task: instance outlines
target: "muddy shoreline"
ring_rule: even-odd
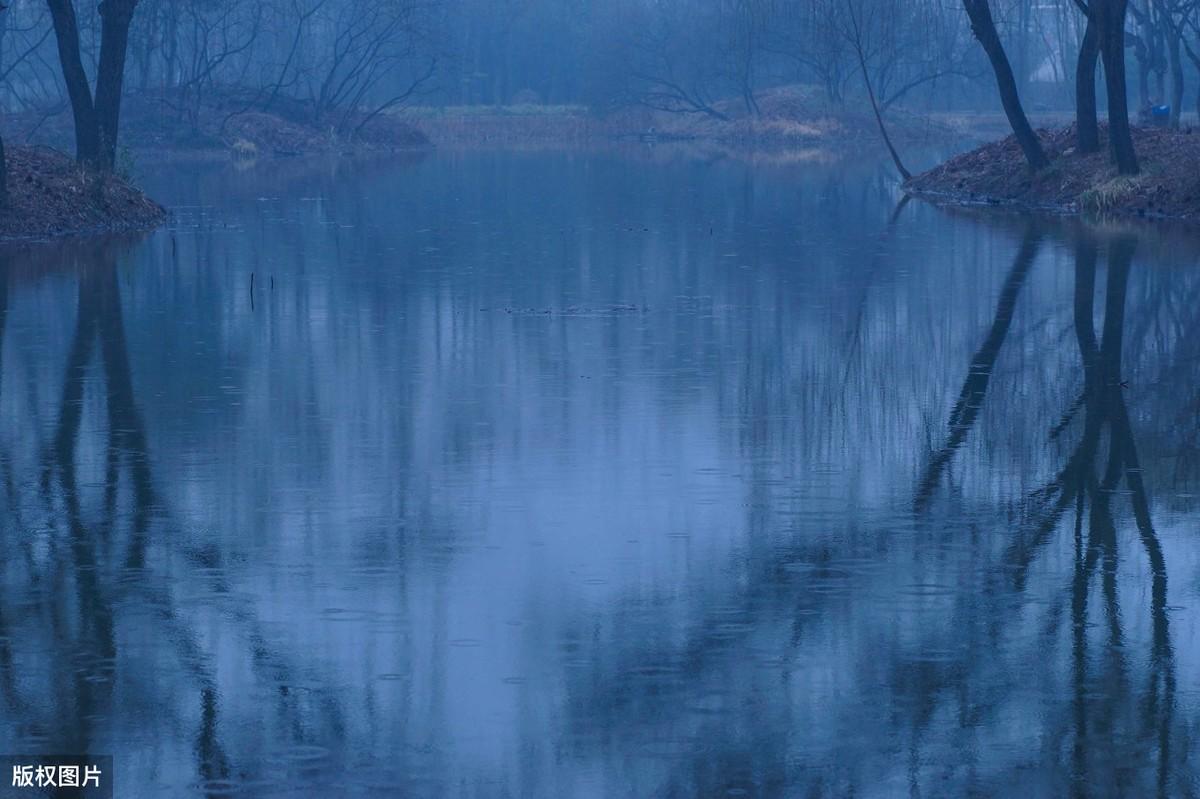
[[[991,142],[954,157],[902,184],[905,194],[939,205],[990,207],[1058,215],[1145,220],[1169,220],[1192,223],[1200,222],[1200,170],[1178,168],[1180,164],[1200,164],[1200,134],[1189,129],[1135,128],[1134,139],[1142,170],[1135,176],[1118,175],[1110,161],[1104,131],[1099,153],[1078,153],[1073,125],[1057,129],[1037,131],[1051,164],[1031,173],[1013,136]]]
[[[119,175],[103,175],[85,170],[66,154],[47,147],[11,147],[7,149],[8,203],[0,213],[0,241],[25,241],[153,230],[168,218],[167,210]]]
[[[901,187],[906,196],[943,208],[957,208],[984,211],[988,209],[1025,214],[1039,214],[1051,217],[1063,217],[1102,221],[1115,220],[1131,222],[1174,222],[1200,227],[1200,217],[1193,214],[1183,215],[1143,210],[1129,211],[1115,210],[1103,212],[1081,209],[1077,203],[1041,203],[1027,200],[990,197],[961,192],[918,189],[905,184]]]

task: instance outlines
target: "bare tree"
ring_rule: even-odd
[[[12,103],[25,108],[53,105],[59,100],[60,92],[56,82],[56,70],[48,65],[43,53],[43,46],[53,32],[42,4],[23,3],[15,6],[10,3],[0,7],[0,103]]]
[[[1048,165],[1048,160],[1037,136],[1028,121],[1021,103],[1017,86],[1009,60],[997,32],[988,0],[962,0],[970,20],[972,31],[987,55],[994,72],[1002,104],[1013,132],[1030,168],[1036,171]]]
[[[697,114],[724,121],[730,117],[714,106],[715,100],[724,91],[732,88],[723,72],[723,67],[706,54],[721,46],[719,15],[713,11],[692,17],[688,8],[677,3],[666,3],[646,10],[647,16],[627,40],[628,67],[631,78],[628,101],[653,109],[672,113]]]
[[[1125,21],[1129,0],[1091,0],[1091,7],[1097,21],[1101,44],[1101,55],[1104,67],[1108,105],[1109,139],[1113,159],[1122,175],[1135,175],[1140,171],[1133,143],[1129,122],[1124,52],[1125,48]]]
[[[869,8],[862,8],[862,0],[845,0],[846,19],[848,24],[844,29],[844,33],[856,55],[868,97],[879,131],[895,167],[903,180],[910,180],[911,174],[904,165],[888,134],[876,96],[867,64],[867,54],[868,40],[872,32],[886,34],[887,30],[880,30],[877,4],[871,3]]]
[[[178,100],[176,106],[190,121],[193,127],[198,127],[201,108],[208,94],[214,87],[223,68],[238,57],[248,53],[258,40],[263,23],[263,7],[260,3],[244,4],[231,0],[215,2],[196,0],[173,0],[190,35],[186,51],[179,57]]]
[[[1082,153],[1093,153],[1099,150],[1099,129],[1097,115],[1096,92],[1096,72],[1100,51],[1099,31],[1090,4],[1095,0],[1075,0],[1076,4],[1085,16],[1085,29],[1079,47],[1076,69],[1075,97],[1076,107],[1076,131],[1078,151]]]
[[[139,0],[103,0],[99,5],[101,24],[101,41],[99,61],[97,66],[94,95],[81,57],[79,23],[72,0],[47,0],[53,22],[63,76],[71,103],[75,124],[77,160],[104,173],[114,168],[129,30]]]

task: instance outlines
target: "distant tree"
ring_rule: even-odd
[[[754,116],[761,115],[755,95],[756,83],[756,70],[766,34],[770,11],[770,0],[723,0],[719,8],[720,24],[726,35],[722,48],[721,56],[728,72],[729,79],[740,95],[747,113]]]
[[[1138,84],[1138,108],[1147,112],[1151,106],[1161,101],[1163,93],[1163,77],[1166,67],[1165,49],[1159,28],[1155,23],[1148,0],[1138,0],[1129,6],[1129,11],[1134,19],[1134,29],[1127,32],[1127,38],[1132,45],[1137,65],[1136,71]],[[1152,73],[1155,77],[1156,89],[1152,91],[1150,87],[1150,77]]]
[[[251,50],[258,39],[263,23],[263,5],[259,3],[242,3],[237,0],[170,0],[173,18],[182,18],[182,29],[190,32],[183,48],[173,47],[178,65],[172,71],[178,96],[175,107],[198,129],[201,109],[209,93],[215,88],[224,68]]]
[[[793,62],[798,69],[800,80],[814,81],[823,88],[826,99],[832,104],[841,104],[845,98],[846,87],[860,67],[840,30],[845,11],[840,0],[811,0],[803,3],[778,3],[778,12],[772,21],[771,34],[766,46],[771,51]]]
[[[1195,70],[1200,73],[1200,52],[1191,46],[1186,36],[1183,36],[1181,41],[1185,51]],[[1198,24],[1195,13],[1185,19],[1185,23],[1188,27],[1193,35],[1200,37],[1200,24]],[[1200,85],[1198,85],[1196,95],[1196,112],[1199,120],[1200,118]]]
[[[721,96],[740,89],[729,80],[730,75],[726,65],[714,60],[711,54],[721,48],[725,40],[720,9],[710,8],[704,13],[680,3],[664,3],[648,9],[626,41],[626,68],[629,74],[626,102],[665,112],[702,115],[726,122],[730,117],[714,105]]]
[[[78,161],[102,172],[109,172],[114,168],[129,30],[139,0],[101,0],[98,7],[101,24],[100,54],[96,69],[95,90],[93,94],[81,54],[79,24],[72,0],[47,0],[55,33],[62,72],[73,113]]]
[[[433,76],[438,60],[430,41],[437,4],[431,0],[278,0],[268,5],[261,23],[256,15],[251,24],[244,20],[239,34],[231,27],[220,34],[229,40],[228,56],[238,55],[247,48],[265,45],[269,56],[260,59],[261,76],[257,93],[236,115],[248,110],[276,108],[282,113],[350,135],[358,133],[369,121],[415,97]],[[280,61],[270,58],[271,35],[278,37]]]
[[[1169,125],[1173,128],[1179,128],[1185,87],[1185,80],[1182,56],[1186,46],[1185,35],[1190,21],[1196,12],[1197,0],[1148,0],[1151,21],[1161,33],[1161,39],[1165,44],[1166,56],[1166,67],[1170,77],[1170,94],[1167,101],[1170,107]],[[1137,20],[1138,16],[1138,7],[1132,3],[1129,10]]]
[[[24,3],[0,6],[0,97],[6,108],[13,104],[29,109],[55,104],[59,94],[56,71],[46,65],[46,59],[42,57],[41,48],[52,34],[43,3]]]
[[[1037,171],[1049,163],[1039,140],[1025,115],[1012,69],[996,28],[987,0],[962,0],[970,20],[972,32],[985,51],[994,72],[1002,104],[1013,132],[1030,168]],[[1103,0],[1092,0],[1097,3]]]

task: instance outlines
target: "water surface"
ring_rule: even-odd
[[[1200,790],[1190,759],[1197,722],[1200,459],[1200,238],[1173,231],[945,212],[900,200],[886,165],[712,161],[648,154],[442,154],[411,162],[281,162],[257,167],[149,165],[144,183],[176,213],[169,228],[143,238],[6,249],[0,257],[0,751],[115,754],[119,796],[1005,796],[1019,783],[1028,795],[1188,795]]]

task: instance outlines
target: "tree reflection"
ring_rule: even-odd
[[[1111,236],[1107,244],[1108,266],[1104,292],[1103,321],[1099,342],[1095,330],[1096,275],[1101,243],[1095,233],[1081,227],[1072,232],[1074,252],[1073,327],[1083,374],[1083,391],[1049,433],[1052,440],[1068,435],[1071,427],[1081,427],[1075,448],[1056,477],[1030,497],[1030,521],[1019,530],[1005,557],[1017,590],[1024,590],[1032,563],[1054,534],[1066,509],[1074,505],[1074,564],[1071,585],[1072,672],[1074,685],[1074,734],[1072,780],[1075,795],[1094,793],[1098,772],[1112,768],[1111,736],[1120,696],[1127,691],[1126,645],[1118,593],[1118,521],[1112,505],[1114,498],[1127,495],[1142,549],[1149,565],[1151,588],[1148,606],[1152,631],[1148,684],[1142,700],[1143,716],[1140,726],[1157,755],[1157,789],[1160,795],[1170,794],[1172,717],[1175,691],[1175,674],[1167,611],[1167,578],[1165,557],[1151,518],[1151,508],[1124,392],[1127,382],[1121,377],[1128,287],[1138,237],[1127,232]],[[1020,277],[1028,268],[1031,243],[1038,238],[1031,223],[1001,297],[991,332],[970,366],[967,381],[950,418],[951,434],[946,446],[933,458],[917,490],[917,511],[927,508],[945,464],[963,441],[983,405],[988,381],[1010,320]],[[1089,594],[1098,571],[1107,636],[1098,664],[1088,660]],[[1099,694],[1090,673],[1095,668],[1108,675]]]
[[[79,250],[66,271],[0,308],[5,409],[29,407],[33,422],[15,421],[17,495],[6,528],[0,619],[0,697],[15,738],[41,748],[141,746],[127,729],[141,724],[161,747],[144,766],[213,796],[276,777],[288,788],[370,770],[356,787],[412,773],[416,792],[474,786],[480,795],[570,793],[597,773],[620,775],[612,790],[632,795],[1002,795],[1019,781],[1046,795],[1183,793],[1191,709],[1175,688],[1186,653],[1169,618],[1166,566],[1175,545],[1162,499],[1151,502],[1182,389],[1138,395],[1146,373],[1175,388],[1194,351],[1159,329],[1160,316],[1187,332],[1194,277],[1168,284],[1135,234],[1020,222],[1011,238],[933,227],[980,256],[969,271],[930,256],[926,209],[912,207],[845,247],[784,246],[747,211],[725,242],[680,222],[668,236],[601,238],[588,256],[627,246],[600,268],[605,292],[625,291],[620,262],[665,264],[654,292],[664,309],[632,319],[525,318],[491,312],[493,283],[543,304],[590,293],[577,275],[510,270],[365,271],[348,279],[329,264],[366,263],[379,251],[425,244],[382,223],[361,236],[304,224],[295,270],[250,314],[243,279],[273,240],[203,233],[179,243],[180,275],[119,278],[122,247]],[[448,233],[435,243],[468,246],[481,265],[502,237]],[[617,497],[634,507],[618,525],[585,518]],[[914,446],[929,408],[940,415],[928,458]],[[28,331],[37,305],[78,309]],[[187,321],[142,330],[165,307]],[[874,195],[838,199],[861,210],[879,208]],[[24,377],[32,400],[11,404]],[[811,249],[813,269],[793,269]],[[528,229],[514,240],[540,247]]]
[[[995,365],[1011,326],[1019,295],[1039,252],[1044,232],[1038,224],[1030,222],[1026,227],[1021,244],[1000,294],[995,315],[987,336],[969,364],[968,373],[949,419],[949,433],[945,444],[931,459],[917,489],[915,507],[919,513],[927,506],[939,481],[957,449],[962,445],[973,426],[984,403]]]
[[[1152,505],[1125,391],[1122,357],[1131,327],[1143,327],[1156,305],[1126,307],[1138,240],[1133,234],[1034,222],[1023,225],[981,343],[970,351],[967,375],[950,408],[947,438],[920,470],[907,512],[916,507],[915,530],[850,530],[822,538],[806,528],[790,542],[770,537],[786,507],[768,487],[774,475],[754,462],[747,476],[746,546],[730,559],[731,580],[707,586],[690,600],[683,623],[663,635],[664,616],[681,611],[669,601],[625,603],[602,625],[584,616],[565,638],[570,651],[587,650],[589,667],[571,675],[569,741],[596,741],[591,754],[610,765],[641,749],[666,749],[660,780],[647,782],[665,795],[761,794],[850,795],[873,788],[898,793],[901,773],[910,795],[1001,795],[1018,780],[1052,795],[1176,795],[1191,778],[1179,741],[1186,728],[1176,718],[1176,673],[1167,602],[1166,555],[1152,520]],[[1056,384],[1077,397],[1063,414],[1043,399],[1029,400],[1037,419],[1049,419],[1050,441],[1030,444],[1030,459],[1049,481],[1032,492],[1022,487],[1011,523],[934,506],[947,469],[986,414],[1012,425],[1026,408],[988,394],[1010,373],[1002,358],[1025,298],[1049,242],[1070,247],[1072,303],[1061,356],[1078,371],[1053,371],[1059,351],[1037,353]],[[761,426],[748,459],[777,441],[787,413],[756,417]],[[1139,564],[1148,563],[1147,635],[1129,619],[1140,601]],[[774,380],[746,389],[750,409],[766,405],[784,381]],[[1050,548],[1074,552],[1066,575],[1058,573]],[[904,591],[916,587],[920,613],[904,614],[894,607],[914,601]],[[1126,523],[1136,532],[1134,554],[1121,547]],[[972,456],[963,469],[986,468]],[[1145,644],[1149,658],[1134,655]]]
[[[43,747],[56,752],[103,753],[96,740],[108,730],[107,721],[118,714],[116,684],[125,667],[124,678],[154,686],[163,681],[159,674],[139,672],[139,661],[123,651],[121,638],[150,636],[169,646],[158,655],[177,657],[198,707],[188,711],[184,695],[159,695],[146,699],[176,724],[193,714],[199,719],[193,750],[195,773],[206,794],[223,796],[234,773],[222,730],[221,696],[214,659],[179,600],[172,583],[181,576],[164,570],[178,552],[215,595],[232,595],[232,588],[207,553],[180,547],[171,509],[162,503],[156,490],[146,428],[136,397],[119,282],[119,264],[129,242],[114,240],[95,245],[35,252],[37,269],[50,270],[65,264],[77,269],[76,313],[61,379],[56,417],[39,459],[36,497],[10,498],[7,531],[26,540],[35,533],[16,517],[17,509],[34,507],[51,525],[50,559],[28,561],[30,590],[23,599],[57,622],[48,645],[57,655],[43,662],[37,673],[51,680],[52,718],[46,718],[44,705],[32,699],[20,666],[28,672],[28,653],[16,649],[4,603],[0,603],[0,682],[12,718]],[[299,671],[268,641],[254,610],[231,600],[226,605],[230,623],[241,628],[250,664],[274,688],[296,682]],[[305,711],[283,690],[276,693],[281,718],[289,722],[297,744],[308,741],[313,733],[297,720]],[[341,711],[335,698],[326,695],[316,710],[323,727],[339,728]],[[7,261],[0,257],[0,345],[6,328],[8,287]],[[103,467],[100,483],[80,478],[80,472],[98,450]],[[240,777],[257,772],[258,764],[241,763]],[[97,398],[104,411],[89,421]],[[150,561],[151,546],[157,547],[159,562]],[[8,476],[8,452],[3,453]]]
[[[1072,645],[1075,685],[1075,794],[1087,795],[1088,743],[1093,735],[1107,733],[1105,721],[1089,721],[1087,641],[1089,584],[1099,565],[1109,637],[1102,665],[1118,673],[1117,685],[1123,685],[1124,638],[1117,593],[1118,537],[1111,502],[1124,479],[1139,537],[1150,566],[1151,590],[1149,605],[1152,634],[1149,679],[1144,701],[1146,729],[1157,731],[1158,794],[1167,796],[1170,765],[1171,717],[1174,703],[1175,677],[1167,614],[1167,579],[1165,558],[1151,519],[1151,511],[1123,389],[1122,356],[1128,281],[1137,241],[1132,236],[1122,235],[1110,242],[1102,337],[1097,347],[1094,326],[1096,245],[1083,237],[1076,245],[1075,297],[1075,330],[1085,377],[1082,404],[1085,410],[1084,430],[1077,451],[1053,490],[1076,501],[1074,580],[1072,584]],[[1108,428],[1108,460],[1101,475],[1097,475],[1096,465],[1103,428]],[[1112,712],[1107,701],[1100,708],[1103,713]],[[1085,511],[1088,518],[1086,539],[1083,533]]]

